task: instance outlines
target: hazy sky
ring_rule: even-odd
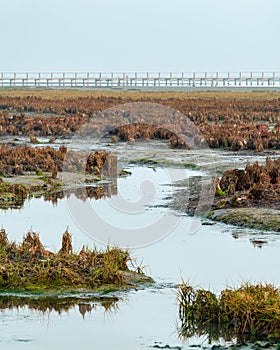
[[[0,0],[0,31],[1,35],[0,68],[1,72],[16,71],[102,71],[106,72],[117,71],[149,71],[153,72],[210,71],[280,71],[280,0],[100,0]]]

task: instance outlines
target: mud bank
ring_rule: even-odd
[[[219,209],[211,212],[208,216],[209,219],[226,223],[238,226],[242,226],[255,229],[264,230],[269,230],[273,231],[280,232],[280,210],[276,210],[263,208],[237,208],[233,209]]]
[[[280,232],[280,181],[280,158],[273,160],[268,156],[263,164],[257,161],[253,163],[248,163],[244,169],[230,169],[223,172],[220,178],[213,174],[212,181],[205,176],[197,176],[189,179],[189,181],[176,185],[179,189],[175,193],[172,205],[173,209],[186,212],[191,216],[198,215],[216,221],[220,221],[229,224],[261,230],[271,230],[276,232]],[[222,164],[218,164],[219,169]]]

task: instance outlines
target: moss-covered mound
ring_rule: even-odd
[[[131,259],[128,252],[115,247],[101,251],[93,250],[83,247],[79,253],[74,253],[71,238],[71,234],[66,230],[62,238],[62,247],[58,253],[54,253],[49,251],[44,248],[37,234],[31,231],[27,233],[20,245],[13,242],[9,242],[5,230],[1,228],[0,233],[0,291],[36,291],[40,292],[47,291],[67,291],[71,292],[100,290],[101,291],[108,291],[134,287],[140,283],[152,282],[152,279],[144,275],[131,271],[128,267],[127,263]]]
[[[230,340],[237,339],[237,341],[274,340],[280,341],[280,289],[272,285],[259,283],[255,285],[248,283],[243,283],[240,287],[235,289],[230,288],[224,289],[218,297],[210,291],[201,289],[196,289],[184,282],[180,285],[178,294],[179,300],[179,314],[181,322],[180,334],[184,337],[207,335],[210,341],[218,340],[222,337],[226,340]]]

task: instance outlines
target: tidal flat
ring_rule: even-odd
[[[61,234],[68,228],[77,252],[103,250],[109,245],[129,252],[128,268],[134,269],[140,276],[151,276],[154,283],[141,284],[128,289],[114,288],[77,289],[69,296],[62,288],[49,290],[47,296],[39,291],[1,289],[1,326],[4,331],[0,344],[4,349],[73,348],[94,343],[97,347],[121,349],[147,349],[154,348],[187,349],[237,346],[238,338],[222,337],[209,341],[207,334],[194,334],[182,337],[178,326],[180,322],[177,294],[182,278],[189,280],[191,284],[212,292],[216,297],[230,285],[237,288],[243,281],[273,283],[276,287],[280,285],[278,269],[280,245],[278,220],[272,226],[264,227],[264,223],[277,210],[266,203],[259,218],[260,225],[239,225],[240,219],[226,223],[208,218],[204,213],[212,210],[212,205],[228,197],[205,196],[204,187],[211,185],[214,176],[221,178],[225,171],[233,169],[245,169],[248,163],[264,165],[268,156],[274,161],[280,154],[277,144],[279,116],[277,93],[226,94],[180,95],[119,94],[74,92],[30,91],[7,91],[1,90],[2,122],[1,141],[13,150],[17,147],[44,148],[49,147],[58,151],[61,146],[71,156],[76,152],[87,152],[81,164],[76,156],[71,158],[81,167],[76,176],[69,177],[65,167],[54,169],[54,158],[43,161],[40,169],[15,169],[16,162],[10,162],[2,175],[2,182],[12,187],[15,183],[28,185],[37,180],[43,187],[36,193],[27,193],[18,204],[19,192],[9,199],[3,198],[4,205],[0,212],[0,222],[8,237],[18,248],[29,231],[38,233],[46,251],[58,253],[61,248]],[[166,104],[179,110],[204,130],[207,141],[220,123],[233,131],[226,141],[224,134],[217,134],[207,147],[194,149],[164,138],[153,138],[157,130],[136,128],[120,130],[115,134],[106,134],[99,142],[77,130],[84,117],[94,121],[94,115],[102,108],[120,106],[123,102],[132,103],[140,101]],[[117,159],[116,177],[89,173],[84,170],[89,154],[96,151],[114,155]],[[243,343],[242,348],[277,348],[277,342],[266,339],[262,342]],[[226,210],[236,216],[245,209],[226,205],[216,210],[217,215]],[[122,115],[128,123],[130,117],[121,105],[117,111],[117,119]],[[166,114],[165,128],[173,121],[177,114]],[[103,120],[112,113],[108,111],[98,115],[97,119]],[[143,117],[150,111],[146,106],[139,117]],[[91,163],[92,170],[97,171],[99,166]],[[250,143],[250,137],[263,142]],[[205,145],[201,138],[197,145]],[[248,207],[252,214],[256,215],[254,209]],[[161,116],[154,114],[154,121]],[[175,134],[163,134],[171,137]]]

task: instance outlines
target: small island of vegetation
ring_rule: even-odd
[[[0,229],[0,291],[47,293],[75,292],[89,292],[93,291],[106,292],[137,287],[142,284],[152,283],[152,279],[144,275],[138,267],[135,272],[128,268],[128,263],[131,259],[128,251],[115,247],[108,247],[104,250],[90,249],[84,246],[78,254],[73,251],[71,234],[66,230],[62,238],[62,248],[56,253],[46,250],[41,242],[37,233],[30,231],[26,234],[21,244],[9,242],[5,229]]]

